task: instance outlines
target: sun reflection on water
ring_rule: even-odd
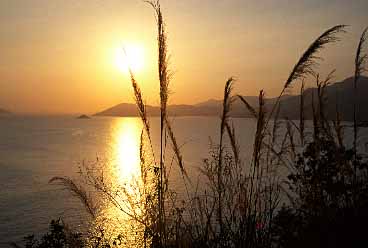
[[[116,168],[117,177],[120,183],[129,183],[133,179],[139,177],[140,173],[140,154],[139,154],[141,126],[139,119],[133,118],[125,118],[123,119],[118,119],[115,126],[112,136],[113,141],[114,145],[114,153]]]
[[[139,247],[140,233],[143,232],[142,226],[134,224],[131,220],[131,216],[139,216],[141,213],[142,198],[140,190],[141,184],[140,151],[140,137],[142,128],[142,124],[138,118],[117,118],[113,125],[111,132],[111,143],[110,141],[112,160],[108,166],[108,175],[103,175],[109,178],[111,190],[110,194],[114,197],[114,201],[109,200],[105,201],[106,205],[102,211],[96,224],[98,231],[102,227],[105,233],[113,238],[123,234],[125,246],[134,247]]]

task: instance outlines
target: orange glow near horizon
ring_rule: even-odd
[[[136,76],[147,104],[159,105],[159,88],[157,64],[157,28],[152,8],[143,1],[91,1],[87,4],[83,1],[42,0],[32,1],[0,1],[0,55],[0,108],[14,113],[41,114],[94,114],[121,103],[134,103],[133,94],[127,67],[131,67]],[[278,1],[270,0],[263,2],[253,0],[243,1],[239,0],[217,1],[215,5],[212,0],[194,1],[165,1],[161,2],[168,38],[169,70],[174,73],[170,86],[170,104],[194,104],[211,99],[222,99],[224,83],[231,75],[238,79],[233,93],[257,97],[259,90],[264,89],[267,97],[278,96],[291,70],[308,45],[326,29],[341,22],[350,24],[349,34],[341,36],[341,42],[327,47],[319,54],[324,59],[317,71],[323,76],[336,69],[336,82],[350,77],[354,70],[354,58],[358,39],[365,26],[368,1],[337,1],[333,2],[312,0],[291,1],[283,0]],[[328,15],[324,14],[326,9],[330,10]]]

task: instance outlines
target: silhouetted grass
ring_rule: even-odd
[[[353,140],[354,155],[356,160],[357,142],[358,129],[357,110],[357,85],[362,73],[363,73],[367,70],[366,65],[367,67],[367,61],[368,57],[367,53],[364,53],[363,51],[367,37],[368,28],[366,28],[363,32],[359,41],[359,42],[356,53],[355,61],[354,82],[354,100],[353,111],[354,133],[354,142]],[[356,174],[356,168],[354,168],[354,174]]]
[[[103,171],[87,166],[82,173],[86,184],[102,195],[106,201],[128,216],[134,232],[126,234],[139,237],[135,244],[121,243],[125,236],[109,237],[102,227],[95,233],[89,233],[86,238],[88,247],[116,247],[124,245],[143,247],[283,247],[316,247],[329,239],[322,235],[313,233],[313,228],[319,225],[336,231],[335,236],[341,231],[332,228],[353,215],[354,220],[367,214],[368,185],[367,166],[365,162],[356,152],[357,143],[356,104],[354,104],[354,144],[352,149],[345,148],[343,132],[338,110],[333,124],[325,117],[325,89],[330,84],[334,71],[324,79],[315,71],[319,53],[327,45],[339,40],[337,35],[344,32],[346,26],[340,25],[330,28],[317,38],[300,57],[290,73],[276,102],[268,113],[265,104],[265,93],[262,89],[259,94],[257,107],[251,106],[243,97],[238,96],[245,106],[245,110],[251,113],[256,123],[252,153],[249,161],[243,158],[230,114],[233,97],[233,78],[229,78],[225,83],[218,143],[212,144],[209,153],[200,170],[205,188],[200,190],[191,183],[194,189],[192,194],[188,192],[182,205],[177,203],[176,193],[170,189],[168,171],[171,162],[166,156],[167,140],[170,141],[175,160],[182,175],[186,187],[189,180],[182,155],[167,113],[167,103],[169,98],[171,75],[169,64],[167,37],[165,22],[159,1],[147,1],[154,9],[157,23],[158,63],[158,76],[160,87],[160,159],[156,161],[151,138],[151,131],[142,92],[132,70],[130,74],[135,100],[143,126],[140,138],[140,177],[130,186],[111,185],[103,175]],[[301,79],[299,121],[280,119],[280,100],[286,89]],[[57,182],[77,196],[94,219],[97,215],[96,211],[97,207],[87,191],[70,179],[62,177],[55,177],[49,182]],[[316,81],[317,95],[312,95],[313,124],[310,128],[305,122],[305,113],[306,109],[304,95],[305,82],[312,78]],[[357,53],[354,86],[355,91],[359,77],[365,70],[365,64],[367,57],[362,51],[366,37],[366,29],[360,40]],[[287,169],[287,179],[281,174]],[[342,213],[349,217],[338,217]],[[74,247],[84,247],[83,243]]]
[[[308,48],[299,59],[293,68],[287,79],[281,92],[271,112],[270,117],[271,118],[276,107],[282,96],[285,92],[287,88],[291,86],[293,82],[304,79],[308,76],[312,76],[315,75],[315,68],[318,64],[318,59],[321,59],[317,55],[321,50],[325,48],[327,44],[336,42],[340,40],[337,35],[342,32],[345,32],[346,25],[338,25],[329,29],[319,36]]]

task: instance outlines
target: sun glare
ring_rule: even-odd
[[[125,45],[117,49],[115,56],[115,62],[117,67],[119,71],[126,73],[128,73],[130,68],[133,72],[137,73],[142,70],[144,65],[144,56],[143,49],[141,46],[137,45]]]

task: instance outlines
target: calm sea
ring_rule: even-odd
[[[78,179],[78,168],[82,163],[91,164],[98,160],[111,166],[120,168],[121,177],[127,177],[137,169],[136,165],[139,161],[139,143],[142,126],[138,118],[113,118],[101,117],[89,119],[77,119],[73,117],[12,117],[0,119],[0,247],[5,246],[8,242],[21,240],[25,235],[46,232],[51,219],[61,217],[73,226],[83,226],[86,222],[84,211],[79,201],[66,192],[48,182],[53,176],[67,176]],[[186,167],[192,180],[196,180],[201,162],[208,154],[210,141],[217,143],[220,125],[219,118],[213,117],[181,117],[173,120],[173,128],[179,144],[182,148],[182,152]],[[235,119],[234,122],[237,132],[241,149],[249,151],[253,142],[253,135],[256,123],[250,119]],[[153,117],[151,121],[154,149],[158,150],[159,132],[159,120]],[[171,185],[180,189],[181,179],[173,166]],[[169,152],[166,159],[171,160],[171,156]]]
[[[78,169],[81,164],[93,164],[98,160],[103,166],[118,169],[118,178],[128,178],[139,170],[139,146],[142,127],[139,118],[118,118],[98,117],[90,119],[78,119],[66,115],[65,117],[13,117],[0,119],[0,246],[5,247],[8,242],[21,240],[25,235],[44,233],[47,229],[51,219],[62,218],[72,226],[79,227],[86,225],[86,215],[79,201],[73,197],[68,192],[48,183],[49,179],[55,176],[66,176],[78,179]],[[173,128],[179,144],[182,148],[182,153],[189,176],[194,183],[197,179],[202,160],[208,156],[209,147],[211,142],[218,143],[220,123],[219,118],[213,117],[182,117],[173,119]],[[245,160],[250,154],[256,122],[251,119],[233,119],[239,145]],[[183,189],[182,179],[175,165],[173,165],[170,177],[171,186],[179,192]],[[150,119],[152,130],[153,148],[158,152],[159,130],[159,119],[154,118]],[[368,148],[367,138],[368,129],[362,129],[359,136],[361,149]],[[351,143],[351,129],[346,132],[347,143]],[[170,162],[172,158],[172,153],[168,152],[166,158]]]

